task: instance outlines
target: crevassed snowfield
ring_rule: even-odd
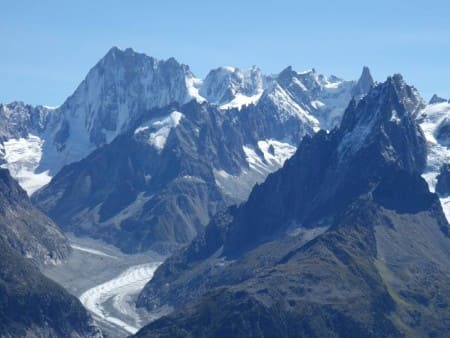
[[[51,177],[47,171],[39,173],[35,172],[40,163],[42,155],[43,140],[37,136],[29,134],[27,138],[12,139],[5,141],[3,145],[5,154],[4,158],[7,163],[1,166],[9,169],[13,177],[17,179],[20,184],[27,192],[29,196],[38,189],[50,182]]]
[[[139,292],[152,277],[156,268],[160,265],[160,261],[156,263],[141,264],[129,268],[113,279],[92,288],[84,292],[79,298],[83,305],[94,314],[97,320],[103,321],[118,326],[131,333],[137,332],[142,325],[140,316],[133,304],[132,304],[134,296]],[[115,310],[128,318],[127,322],[114,316],[104,305],[104,304],[112,299],[112,305]]]

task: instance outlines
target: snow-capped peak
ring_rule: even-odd
[[[220,67],[210,71],[204,80],[199,92],[201,96],[205,98],[209,103],[219,105],[222,109],[235,108],[239,108],[245,105],[257,102],[263,92],[265,80],[260,69],[255,66],[247,70],[241,70],[238,68],[228,66],[226,67]]]
[[[279,127],[271,126],[271,135],[262,135],[263,138],[286,138],[296,144],[301,137],[320,128],[331,129],[338,125],[344,109],[350,100],[355,81],[345,81],[334,76],[327,77],[319,74],[314,69],[299,73],[288,67],[277,76],[264,76],[259,68],[255,66],[245,70],[230,66],[214,69],[202,80],[196,77],[187,66],[172,58],[161,60],[137,52],[130,48],[124,49],[113,47],[106,54],[88,73],[86,77],[71,96],[60,107],[33,107],[20,103],[0,107],[0,133],[6,139],[24,140],[32,142],[36,155],[31,162],[29,155],[23,160],[29,164],[27,170],[36,174],[47,173],[49,177],[55,175],[63,166],[82,159],[99,147],[110,142],[118,135],[129,130],[142,120],[143,116],[153,109],[167,106],[173,103],[183,104],[195,99],[199,104],[205,101],[223,110],[234,108],[240,110],[251,104]],[[281,131],[288,126],[294,135]]]
[[[400,74],[395,74],[384,82],[376,86],[359,102],[353,99],[346,111],[343,117],[340,130],[343,136],[342,141],[339,148],[341,159],[347,158],[362,148],[370,145],[374,140],[378,140],[380,135],[411,132],[415,128],[413,123],[418,113],[424,106],[421,98],[414,87],[407,85]],[[388,156],[392,149],[386,149],[385,155]],[[397,145],[400,149],[403,145]]]

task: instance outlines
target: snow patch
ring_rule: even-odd
[[[320,235],[326,232],[329,228],[329,226],[321,227],[309,228],[305,228],[301,226],[294,226],[288,230],[288,235],[293,237],[302,236],[302,240],[303,239],[307,242],[308,242],[314,239]]]
[[[193,77],[186,77],[186,85],[188,93],[189,96],[195,99],[198,103],[202,103],[206,101],[206,99],[200,95],[199,90],[203,83],[203,80]]]
[[[312,104],[313,108],[317,109],[321,109],[321,108],[325,107],[325,104],[322,102],[318,100],[315,100],[311,101],[311,106]]]
[[[29,134],[27,138],[12,139],[8,140],[3,143],[6,164],[1,167],[9,169],[11,174],[27,192],[30,195],[37,190],[50,182],[51,178],[48,171],[37,173],[36,170],[40,163],[42,156],[43,140],[37,136]]]
[[[393,110],[391,115],[390,122],[392,122],[398,124],[402,121],[401,120],[398,115],[396,110]]]
[[[165,117],[158,119],[153,119],[137,128],[133,134],[137,135],[145,133],[146,134],[147,142],[154,147],[160,152],[164,149],[167,139],[172,129],[177,127],[184,116],[181,112],[175,111]]]
[[[438,174],[439,174],[441,166],[445,163],[450,163],[450,150],[447,146],[442,144],[435,138],[435,134],[441,123],[450,117],[450,104],[446,102],[442,103],[432,104],[426,107],[418,117],[420,127],[421,127],[427,141],[428,152],[427,161],[427,166],[422,176],[427,182],[431,192],[435,192],[435,188]],[[450,220],[450,197],[443,198],[439,198],[447,219]]]
[[[262,140],[257,142],[258,151],[250,145],[243,146],[243,148],[249,168],[244,170],[238,175],[232,175],[224,170],[214,170],[215,182],[223,192],[227,195],[236,197],[242,201],[246,199],[256,183],[262,183],[268,175],[282,167],[287,159],[291,157],[295,152],[297,148],[290,144],[272,139]]]
[[[313,126],[314,129],[319,129],[320,125],[319,120],[304,109],[296,102],[290,96],[279,84],[275,83],[273,87],[268,95],[268,97],[273,103],[281,112],[280,117],[282,121],[287,121],[289,117],[293,116],[297,118],[304,123]]]
[[[45,107],[43,108],[50,110],[55,110],[61,106],[54,106],[44,105],[41,107]]]
[[[224,110],[228,109],[237,108],[238,110],[242,109],[242,107],[257,103],[261,97],[263,93],[262,89],[261,91],[256,94],[252,96],[247,96],[243,94],[239,93],[237,93],[233,99],[229,102],[225,104],[220,106],[219,108]]]

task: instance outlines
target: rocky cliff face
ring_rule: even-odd
[[[68,241],[59,228],[53,221],[36,209],[31,203],[26,193],[10,175],[6,169],[0,169],[0,237],[14,249],[18,251],[21,255],[39,264],[52,264],[59,263],[66,258],[70,251],[70,247]]]
[[[450,166],[449,164],[445,164],[441,167],[439,175],[437,176],[436,191],[439,195],[444,196],[446,196],[450,194]]]
[[[441,291],[447,288],[449,248],[448,226],[437,196],[429,192],[426,182],[419,176],[426,164],[426,144],[424,136],[416,122],[417,114],[423,104],[414,91],[397,75],[376,87],[358,103],[352,102],[344,114],[341,128],[330,133],[323,132],[302,141],[297,152],[280,171],[269,176],[266,182],[253,190],[247,203],[217,215],[203,233],[188,246],[163,264],[140,296],[139,304],[151,308],[166,304],[180,306],[174,313],[151,324],[138,333],[137,337],[192,336],[199,337],[232,335],[254,337],[284,336],[288,337],[323,336],[397,337],[415,335],[444,335],[450,324],[444,321],[448,300]]]
[[[449,124],[450,104],[446,102],[430,103],[423,109],[417,117],[417,121],[424,132],[427,142],[428,157],[427,158],[427,164],[422,176],[426,180],[431,191],[436,191],[437,187],[438,177],[443,166],[450,162],[450,151]],[[441,204],[448,220],[450,219],[450,200],[446,194],[441,194],[440,197]],[[445,177],[445,172],[442,177],[443,181]],[[444,188],[442,185],[440,188]]]
[[[43,276],[35,266],[27,259],[23,257],[8,244],[8,239],[0,236],[0,336],[5,337],[89,337],[98,338],[102,337],[101,332],[94,326],[91,318],[78,300],[67,292],[59,285]]]
[[[3,139],[3,149],[6,165],[30,194],[49,182],[51,178],[65,165],[81,160],[97,148],[110,142],[121,133],[127,130],[128,126],[141,117],[141,113],[153,108],[165,106],[173,102],[185,103],[194,99],[203,100],[198,94],[197,84],[200,80],[196,79],[187,66],[179,63],[173,58],[163,61],[157,60],[129,49],[123,51],[113,47],[90,71],[75,92],[58,108],[34,107],[20,103],[14,103],[0,106],[0,111],[4,118],[4,127],[0,126],[0,132]],[[25,152],[21,151],[24,147],[29,149]]]
[[[36,267],[43,264],[57,264],[66,258],[70,251],[70,247],[66,238],[55,224],[32,205],[26,193],[10,175],[8,171],[0,168],[0,336],[5,337],[16,337],[20,336],[41,337],[101,337],[101,332],[94,326],[91,318],[78,300],[67,292],[60,286],[43,276]]]

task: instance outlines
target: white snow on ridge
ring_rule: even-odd
[[[295,153],[296,148],[288,143],[281,142],[274,139],[262,140],[257,143],[259,149],[262,154],[262,158],[252,146],[242,146],[249,166],[249,170],[244,170],[238,175],[232,175],[223,170],[214,170],[215,180],[220,189],[227,195],[235,197],[241,200],[246,200],[254,185],[263,182],[269,174],[275,171],[283,166],[285,161]]]
[[[259,150],[263,153],[263,158],[260,157],[252,147],[247,146],[243,146],[243,149],[246,155],[246,158],[250,168],[266,176],[270,173],[279,168],[283,165],[285,161],[295,153],[296,147],[289,144],[270,139],[271,140],[266,140],[258,141],[258,146]]]
[[[262,89],[261,91],[256,94],[252,96],[247,96],[243,94],[239,93],[236,94],[232,101],[220,106],[219,108],[222,109],[229,109],[236,108],[239,110],[248,105],[257,103],[261,97],[263,93]]]
[[[420,117],[421,118],[420,125],[423,131],[427,141],[429,150],[426,172],[439,172],[440,166],[444,163],[450,163],[450,151],[446,146],[439,143],[435,137],[435,133],[442,122],[450,117],[450,103],[439,103],[432,105],[428,105],[423,111]]]
[[[442,144],[435,138],[435,134],[439,126],[442,122],[450,117],[450,104],[446,102],[440,103],[428,105],[419,117],[419,122],[427,141],[428,150],[427,165],[426,169],[422,177],[427,181],[430,191],[435,192],[436,180],[440,170],[440,167],[445,163],[450,163],[450,149],[446,146]],[[450,220],[450,197],[439,198],[447,219]]]
[[[205,102],[207,100],[199,94],[199,89],[203,84],[203,80],[193,77],[186,77],[186,85],[189,97],[194,99],[199,103]]]
[[[284,162],[292,156],[296,152],[296,147],[292,146],[291,144],[278,141],[276,140],[270,139],[268,140],[263,140],[258,142],[258,148],[263,152],[264,158],[267,162],[280,167],[284,164]]]
[[[43,107],[49,110],[54,110],[60,107],[61,106],[53,106],[47,105],[43,105]]]
[[[115,278],[102,284],[96,286],[86,291],[79,297],[81,302],[87,309],[93,313],[96,319],[105,322],[118,326],[133,334],[136,333],[143,324],[138,313],[133,305],[133,297],[142,290],[145,285],[153,276],[155,270],[162,263],[156,262],[157,263],[142,264],[134,266],[126,270]],[[131,319],[127,323],[113,315],[102,305],[112,299],[113,308]]]
[[[29,134],[27,138],[12,139],[8,140],[3,143],[5,156],[3,157],[7,163],[2,165],[2,167],[9,169],[11,174],[27,192],[30,195],[41,187],[50,182],[51,178],[48,171],[37,173],[36,172],[42,157],[42,149],[44,141],[37,136]]]
[[[313,108],[317,109],[321,109],[321,108],[325,107],[325,104],[322,102],[318,100],[315,100],[311,101],[311,106],[312,104]]]
[[[272,101],[275,106],[279,107],[281,113],[280,118],[283,120],[288,120],[288,118],[294,115],[301,121],[312,126],[314,130],[320,129],[320,125],[319,120],[304,109],[294,100],[290,96],[279,84],[275,83],[269,93],[268,98]]]
[[[144,133],[147,139],[147,142],[154,147],[160,152],[164,149],[166,142],[171,130],[177,127],[181,120],[184,116],[181,112],[175,111],[165,117],[157,119],[153,119],[137,128],[134,133],[136,135]]]
[[[353,81],[339,81],[331,82],[327,79],[322,92],[320,92],[316,100],[311,103],[316,105],[315,108],[321,111],[319,119],[321,129],[331,130],[340,123],[341,118],[352,97]]]

